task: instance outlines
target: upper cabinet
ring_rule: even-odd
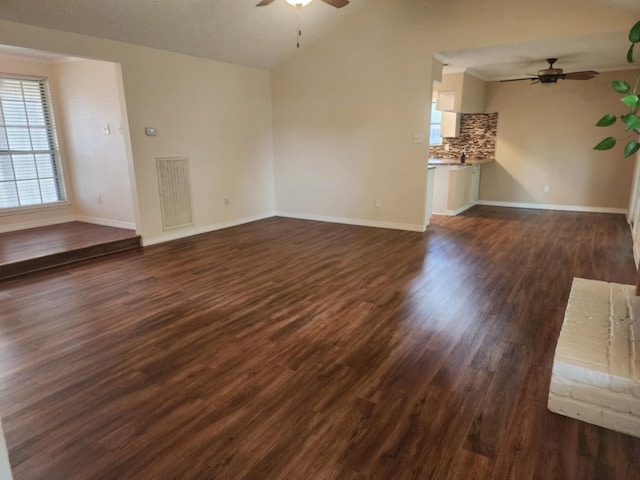
[[[443,111],[441,118],[441,136],[444,138],[449,138],[458,137],[460,134],[460,114],[455,112],[447,111]]]
[[[452,111],[460,113],[484,113],[486,96],[486,82],[475,77],[467,73],[442,74],[442,82],[438,83],[434,83],[434,89],[437,93],[437,108],[441,111]]]
[[[456,97],[456,92],[452,90],[446,91],[438,91],[436,98],[436,109],[443,112],[454,112],[456,107],[455,103]]]

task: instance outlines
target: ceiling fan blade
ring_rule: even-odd
[[[256,5],[257,7],[266,6],[274,2],[276,0],[262,0]]]
[[[595,76],[599,74],[599,72],[591,70],[587,71],[585,71],[571,72],[567,73],[567,75],[579,74],[584,75],[590,75]]]
[[[337,8],[341,8],[349,4],[349,0],[321,0],[325,3]]]
[[[511,82],[528,80],[532,81],[536,81],[538,79],[534,76],[530,78],[522,78],[514,79],[500,80],[501,84],[503,82]]]
[[[581,71],[579,72],[573,72],[565,74],[561,77],[564,79],[577,80],[588,80],[592,79],[600,73],[593,71]]]

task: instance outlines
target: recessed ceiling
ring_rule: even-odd
[[[465,71],[484,80],[492,81],[527,77],[530,74],[536,74],[538,70],[548,68],[545,58],[558,58],[555,67],[563,69],[565,73],[585,70],[608,71],[638,68],[638,65],[631,65],[626,62],[626,54],[629,47],[628,31],[602,35],[595,35],[577,38],[564,38],[535,42],[442,52],[438,55],[447,65],[444,70],[445,73]]]
[[[257,0],[65,0],[45,1],[23,0],[1,0],[0,5],[0,18],[11,21],[115,40],[247,66],[271,68],[296,52],[297,9],[282,0],[278,0],[266,7],[256,7]],[[345,7],[337,9],[317,0],[302,8],[302,49],[335,25],[364,6],[366,0],[353,0]]]

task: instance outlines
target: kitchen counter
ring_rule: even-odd
[[[436,166],[445,165],[449,166],[460,165],[482,165],[496,161],[493,159],[484,159],[467,157],[465,163],[461,163],[459,157],[458,159],[452,158],[429,158],[427,163],[431,166]]]

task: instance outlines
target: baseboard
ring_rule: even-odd
[[[397,230],[410,231],[423,233],[426,230],[424,225],[407,224],[359,219],[347,218],[328,216],[308,214],[293,212],[277,211],[275,215],[282,217],[298,219],[350,225]]]
[[[595,213],[626,214],[628,209],[622,208],[598,207],[577,206],[567,205],[545,204],[507,202],[479,200],[476,205],[494,206],[512,208],[535,209],[548,210],[569,211],[576,212]]]
[[[259,214],[229,221],[201,227],[193,227],[181,229],[170,232],[151,238],[142,238],[142,243],[145,247],[202,234],[233,227],[261,220],[275,216],[275,212],[268,212]]]
[[[126,229],[131,230],[136,230],[136,225],[132,222],[126,222],[95,217],[87,216],[76,216],[76,220],[80,222],[88,223],[93,224],[110,227]]]
[[[3,233],[28,229],[48,226],[53,225],[72,222],[76,221],[76,215],[66,215],[64,216],[51,218],[47,218],[39,220],[26,222],[15,224],[0,226],[0,233]]]
[[[469,209],[478,203],[473,203],[475,204],[471,204],[463,206],[456,210],[447,210],[443,212],[433,212],[432,215],[451,216],[455,216]]]

